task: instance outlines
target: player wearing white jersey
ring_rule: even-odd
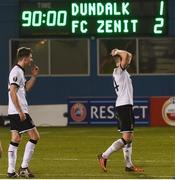
[[[32,58],[32,51],[30,48],[22,47],[17,50],[17,57],[18,61],[16,65],[12,69],[9,75],[8,93],[9,97],[8,116],[10,120],[11,137],[11,141],[9,145],[8,152],[8,167],[7,176],[11,178],[17,177],[18,175],[15,171],[16,162],[17,158],[17,152],[18,146],[21,141],[22,137],[22,133],[26,132],[30,138],[26,145],[24,153],[23,160],[21,166],[19,170],[19,174],[22,177],[35,177],[30,171],[28,167],[33,153],[38,140],[39,140],[39,134],[29,114],[28,109],[28,104],[26,98],[26,91],[31,90],[36,80],[36,78],[39,72],[39,68],[35,65],[32,66],[33,59]],[[31,67],[31,77],[27,82],[24,75],[26,67]]]
[[[116,107],[128,104],[133,105],[133,90],[132,83],[129,73],[125,70],[121,69],[123,68],[119,66],[120,67],[115,68],[113,72],[113,82],[116,94],[117,94],[116,105]]]
[[[113,82],[116,94],[117,94],[116,104],[116,115],[119,121],[119,130],[122,134],[122,138],[119,139],[114,142],[113,143],[106,151],[99,155],[98,156],[98,161],[100,166],[105,173],[107,170],[106,166],[107,164],[107,160],[112,153],[121,150],[119,149],[123,149],[125,164],[125,171],[143,172],[143,169],[135,166],[133,165],[131,157],[132,153],[132,141],[133,137],[134,121],[133,108],[132,110],[133,102],[133,88],[131,79],[129,74],[127,71],[127,69],[132,59],[132,54],[128,52],[123,50],[114,49],[111,51],[111,55],[115,58],[116,67],[113,72]]]

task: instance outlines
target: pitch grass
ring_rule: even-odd
[[[133,149],[133,157],[135,164],[144,168],[145,172],[139,174],[131,172],[124,172],[123,154],[122,151],[112,154],[108,163],[108,172],[106,173],[102,172],[98,165],[96,155],[105,150],[115,139],[120,137],[120,133],[116,131],[116,127],[66,127],[62,128],[58,127],[56,128],[38,128],[41,138],[35,150],[30,166],[31,169],[36,176],[36,178],[45,179],[53,179],[51,178],[60,179],[64,178],[67,179],[108,179],[151,179],[157,178],[166,179],[172,179],[175,175],[175,128],[171,127],[154,128],[146,127],[135,127],[135,137]],[[6,178],[7,164],[7,152],[10,136],[8,128],[4,128],[0,127],[0,138],[2,142],[4,150],[3,156],[0,160],[0,178]],[[19,147],[17,165],[19,169],[22,158],[24,147],[28,137],[25,135],[22,143]]]

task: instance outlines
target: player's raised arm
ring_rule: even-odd
[[[129,52],[124,50],[114,49],[111,51],[111,54],[113,57],[118,56],[120,57],[120,64],[123,69],[126,69],[131,62],[132,58],[132,54]]]
[[[26,83],[26,88],[25,86],[26,90],[26,91],[30,91],[34,85],[39,72],[39,67],[35,65],[33,66],[31,71],[32,75],[30,79],[30,81],[29,79]]]

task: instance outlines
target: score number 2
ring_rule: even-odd
[[[164,18],[162,17],[157,17],[156,19],[155,17],[156,24],[155,22],[154,29],[154,33],[157,34],[161,34],[163,30],[162,29],[163,25],[164,27]],[[160,4],[160,9],[159,13],[160,11],[159,15],[162,16],[163,16],[164,10],[164,1],[161,1]]]

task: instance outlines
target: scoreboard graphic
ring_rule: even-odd
[[[104,1],[94,0],[82,0],[84,1],[76,0],[63,0],[59,2],[55,0],[47,1],[28,1],[30,0],[23,1],[21,0],[20,3],[19,20],[20,18],[20,37],[32,37],[30,36],[44,37],[62,36],[69,37],[111,37],[115,36],[125,37],[166,36],[168,33],[168,4],[167,0],[108,0]]]

